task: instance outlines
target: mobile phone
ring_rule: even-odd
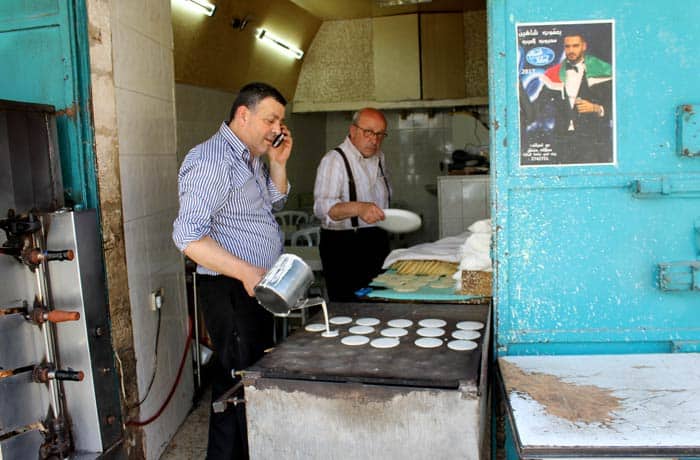
[[[285,138],[285,134],[283,133],[279,133],[274,139],[272,143],[272,147],[275,148],[279,147],[281,145]]]

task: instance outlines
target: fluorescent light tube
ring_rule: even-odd
[[[206,0],[180,0],[191,10],[209,16],[213,16],[216,9],[216,6]]]
[[[256,37],[261,40],[269,43],[275,45],[275,49],[276,49],[282,53],[297,59],[301,60],[305,52],[288,44],[265,29],[263,28],[259,28],[256,33]]]

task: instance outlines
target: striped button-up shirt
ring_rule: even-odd
[[[349,201],[349,182],[344,162],[340,154],[334,150],[330,150],[322,159],[317,170],[314,191],[314,214],[320,220],[323,228],[334,230],[352,229],[351,218],[335,221],[328,216],[328,212],[335,204]],[[364,202],[372,202],[383,209],[388,207],[391,191],[388,186],[391,182],[381,174],[388,174],[382,150],[368,158],[364,158],[347,136],[345,140],[340,146],[347,158],[354,178],[357,197],[357,201]],[[359,227],[366,227],[375,226],[366,223],[359,218]],[[381,161],[382,168],[379,167]]]
[[[173,240],[180,251],[184,251],[188,244],[209,236],[232,254],[254,265],[269,269],[283,251],[283,236],[272,212],[282,209],[288,195],[279,192],[269,177],[269,169],[259,158],[251,156],[249,150],[231,130],[226,123],[222,123],[217,133],[205,142],[193,148],[184,159],[178,175],[180,209],[174,224]],[[197,273],[212,275],[219,274],[199,265]]]

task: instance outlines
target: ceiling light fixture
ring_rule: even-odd
[[[433,0],[376,0],[379,7],[386,7],[406,5],[422,3],[429,3]]]
[[[275,45],[275,49],[276,49],[282,53],[292,57],[299,60],[303,57],[304,53],[303,51],[288,44],[279,38],[272,34],[267,30],[263,28],[259,28],[256,33],[256,37],[261,40],[269,43]]]
[[[217,6],[213,4],[206,0],[180,0],[191,10],[209,16],[213,16]]]

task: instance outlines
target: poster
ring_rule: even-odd
[[[518,87],[520,130],[520,166],[561,166],[614,164],[616,160],[615,124],[614,71],[614,24],[612,20],[601,21],[548,23],[524,23],[516,24],[518,52]]]

